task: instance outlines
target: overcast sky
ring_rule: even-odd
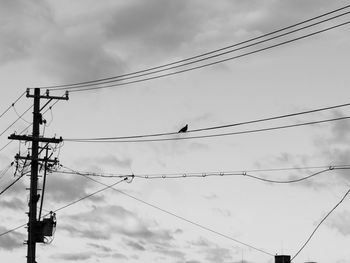
[[[182,59],[251,38],[347,5],[349,1],[303,0],[222,0],[218,1],[182,0],[134,0],[126,1],[60,0],[0,0],[0,111],[5,110],[26,88],[86,81],[118,75]],[[192,129],[228,124],[345,103],[349,102],[350,25],[347,25],[300,41],[207,68],[150,81],[101,90],[72,93],[69,100],[57,103],[44,117],[50,125],[45,128],[45,137],[60,136],[64,138],[87,138],[175,132],[186,124]],[[136,178],[130,183],[123,182],[115,187],[132,196],[271,254],[295,254],[319,222],[350,188],[350,178],[348,170],[334,170],[295,184],[271,184],[240,176],[148,180]],[[52,244],[37,246],[37,262],[100,262],[249,263],[273,263],[273,257],[172,216],[129,197],[109,189],[57,213],[57,229]],[[349,132],[350,124],[347,120],[267,132],[193,140],[137,143],[81,143],[65,142],[58,157],[63,165],[81,171],[143,174],[238,171],[277,168],[325,166],[350,163]],[[346,199],[321,226],[310,242],[293,262],[300,263],[308,261],[350,263],[350,200]],[[104,187],[77,175],[53,173],[49,175],[44,204],[45,211],[54,210]],[[25,178],[0,197],[0,233],[26,223],[29,179]],[[27,248],[23,243],[27,235],[26,229],[22,228],[0,238],[0,254],[2,260],[15,263],[24,262]],[[350,115],[349,106],[334,110],[228,130],[224,132],[291,124]],[[263,178],[282,180],[304,177],[322,169],[252,173]],[[0,133],[7,128],[33,101],[24,97],[0,121]],[[6,168],[19,150],[25,155],[27,145],[14,142],[0,153],[0,169]],[[19,132],[31,122],[31,111],[0,137],[0,147],[6,144],[8,135]],[[13,180],[14,168],[0,179],[1,190]],[[349,15],[306,32],[310,32],[349,20]],[[120,179],[95,178],[106,184],[112,184]],[[63,95],[62,91],[53,94]]]

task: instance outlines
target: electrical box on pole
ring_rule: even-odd
[[[276,255],[275,258],[275,263],[290,263],[291,261],[291,256],[287,255]]]
[[[28,218],[29,216],[28,225],[28,238],[27,243],[28,247],[27,252],[27,263],[36,263],[35,259],[36,257],[36,243],[40,242],[44,242],[44,237],[52,235],[56,222],[55,215],[51,212],[49,218],[45,218],[41,221],[41,216],[37,217],[37,203],[40,197],[38,193],[38,176],[39,164],[45,166],[45,176],[48,163],[55,164],[59,161],[56,159],[52,160],[47,157],[43,158],[40,158],[41,150],[39,153],[40,143],[46,143],[46,148],[50,143],[57,144],[62,142],[63,138],[47,138],[40,136],[40,125],[44,124],[44,123],[41,111],[53,100],[68,100],[68,93],[66,92],[65,96],[60,97],[56,96],[50,96],[49,91],[41,95],[39,87],[34,89],[34,94],[30,94],[30,90],[27,88],[27,98],[34,98],[33,111],[32,136],[11,134],[8,139],[15,140],[26,141],[31,142],[31,155],[24,156],[16,155],[16,160],[21,160],[30,161],[31,170],[30,175],[30,182],[29,207]],[[40,108],[40,102],[43,99],[49,100]]]

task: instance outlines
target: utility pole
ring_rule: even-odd
[[[48,138],[40,137],[40,126],[44,123],[41,112],[52,100],[68,100],[68,93],[66,92],[65,96],[61,97],[54,96],[50,96],[48,89],[46,93],[41,95],[39,87],[34,89],[34,94],[30,94],[30,90],[28,88],[26,98],[34,98],[33,109],[33,123],[32,134],[31,136],[23,135],[17,135],[13,134],[8,137],[12,140],[28,141],[32,142],[31,155],[23,157],[16,154],[16,159],[31,160],[30,189],[29,205],[29,212],[27,213],[29,218],[28,225],[27,256],[27,263],[36,263],[36,243],[40,242],[44,242],[44,236],[43,232],[45,220],[41,221],[41,219],[37,217],[37,203],[40,197],[38,193],[38,171],[39,163],[45,163],[45,170],[47,167],[47,163],[57,163],[57,159],[51,160],[46,157],[43,159],[39,158],[39,143],[43,142],[47,143],[46,147],[51,143],[58,144],[63,141],[62,137],[58,138]],[[40,99],[44,99],[49,100],[40,108]]]

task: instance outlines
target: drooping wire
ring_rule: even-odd
[[[30,124],[32,123],[28,121],[23,118],[17,111],[14,105],[13,104],[13,109],[19,119],[20,119],[28,124]]]
[[[103,188],[90,194],[83,197],[77,200],[67,204],[57,209],[53,210],[53,212],[57,212],[62,210],[73,205],[90,197],[106,190],[112,188],[116,185],[122,183],[122,182],[127,180],[127,178],[125,178],[121,180],[116,182],[116,183],[109,185],[105,185],[107,186]]]
[[[0,181],[2,179],[4,175],[8,172],[11,167],[13,166],[14,162],[11,162],[10,164],[0,171]]]
[[[341,204],[350,192],[350,188],[341,199],[326,215],[319,223],[315,228],[306,241],[301,247],[296,254],[292,257],[291,262],[295,259],[298,255],[305,247],[311,239],[315,233],[321,225],[334,210]]]
[[[10,140],[9,142],[2,147],[0,148],[0,152],[2,151],[10,145],[14,140]],[[45,110],[43,113],[43,115],[49,110],[57,104],[59,100],[56,100],[50,107],[50,108]],[[30,123],[27,127],[22,130],[19,134],[22,134],[30,128],[33,124],[34,123]]]
[[[66,171],[58,170],[51,172],[58,173],[80,175],[90,177],[115,178],[123,178],[156,179],[176,179],[197,178],[216,177],[239,176],[247,177],[258,180],[270,183],[284,184],[297,183],[311,178],[324,173],[337,170],[350,170],[350,165],[329,166],[319,167],[317,168],[325,168],[306,176],[295,179],[287,180],[276,180],[268,179],[250,174],[250,173],[254,172],[269,171],[275,171],[280,169],[266,169],[246,171],[231,171],[203,172],[193,173],[189,172],[179,173],[173,173],[168,174],[166,173],[137,175],[139,174],[116,174],[106,173],[84,172],[78,171],[68,167],[61,164],[60,166],[67,170]],[[288,169],[289,170],[293,170],[310,169],[313,167],[297,167]],[[281,169],[285,171],[287,169]]]
[[[108,185],[89,177],[88,177],[84,175],[80,175],[82,176],[101,185],[103,185],[119,193],[139,202],[143,203],[143,204],[158,210],[169,215],[200,228],[207,231],[215,234],[229,240],[245,246],[269,256],[273,256],[275,255],[257,247],[241,241],[237,239],[227,235],[219,232],[203,225],[193,221],[185,218],[167,210],[138,198],[116,188],[108,186]]]
[[[1,195],[3,194],[15,184],[27,173],[24,173],[24,171],[22,171],[21,175],[17,178],[10,184],[1,191],[0,194]]]
[[[8,108],[3,112],[0,114],[0,118],[2,118],[13,106],[14,108],[14,106],[26,93],[27,92],[23,92]]]
[[[207,127],[195,129],[190,129],[185,132],[188,133],[192,133],[213,130],[222,129],[257,123],[269,121],[281,119],[298,116],[308,114],[340,108],[350,106],[350,103],[341,104],[324,107],[303,111],[286,114],[269,117],[252,120],[235,123],[228,124],[216,126]],[[75,140],[111,140],[134,139],[154,137],[173,135],[177,135],[179,132],[167,132],[165,133],[146,134],[140,135],[123,136],[113,137],[96,138],[74,139]]]
[[[11,128],[18,120],[22,119],[22,117],[34,106],[29,106],[31,107],[27,108],[27,110],[25,110],[22,114],[18,116],[18,118],[7,127],[4,131],[0,133],[0,137],[1,136]]]
[[[121,180],[116,182],[117,183],[112,184],[90,194],[72,202],[65,205],[61,207],[54,210],[55,211],[49,211],[51,212],[41,216],[44,217],[48,215],[52,212],[56,212],[55,213],[73,205],[77,203],[93,196],[110,188],[122,182],[127,180],[127,178],[125,178]],[[17,230],[27,225],[26,223],[21,225],[6,231],[2,233],[0,233],[0,237],[1,237],[12,232]],[[45,210],[44,208],[43,210]]]
[[[301,123],[264,128],[247,130],[234,132],[221,133],[205,135],[191,136],[182,136],[167,138],[150,139],[128,140],[122,140],[114,139],[106,138],[108,139],[99,138],[95,138],[85,139],[81,138],[73,139],[68,138],[63,140],[68,142],[85,143],[130,143],[151,142],[170,141],[189,140],[194,139],[198,139],[218,137],[238,135],[255,133],[271,131],[284,129],[312,125],[331,122],[338,121],[346,120],[350,119],[350,116],[345,116],[341,117],[321,120]]]
[[[340,17],[349,14],[350,12],[346,12],[323,20],[285,33],[266,39],[238,48],[213,55],[203,58],[192,61],[178,65],[145,73],[136,75],[136,76],[125,77],[107,81],[99,82],[98,85],[112,83],[126,80],[133,79],[145,76],[152,75],[166,71],[179,68],[197,63],[208,60],[225,55],[238,51],[258,45],[279,38],[283,37],[314,26],[321,24]],[[95,82],[90,84],[79,85],[67,89],[78,89],[76,88],[95,86]],[[66,88],[57,88],[57,90],[64,89]]]
[[[65,88],[90,84],[98,84],[101,82],[113,80],[120,78],[129,76],[146,72],[156,70],[162,68],[171,66],[188,61],[206,56],[232,48],[241,45],[257,40],[261,39],[280,32],[293,28],[298,26],[329,15],[340,11],[346,9],[350,7],[350,5],[345,6],[320,15],[314,17],[279,29],[247,40],[237,43],[221,48],[198,55],[176,61],[158,66],[149,68],[142,70],[121,75],[107,78],[100,79],[69,84],[59,85],[43,86],[39,88],[43,88],[50,89],[55,88]]]
[[[275,44],[255,50],[238,55],[218,60],[205,64],[169,73],[157,75],[157,76],[148,77],[137,80],[114,84],[103,86],[80,88],[75,89],[70,91],[71,93],[76,92],[88,91],[97,90],[115,87],[138,83],[162,78],[171,76],[187,72],[204,68],[228,61],[235,60],[244,57],[262,52],[268,50],[285,45],[291,43],[319,34],[350,24],[350,21],[346,21],[346,22],[331,26],[324,29],[320,30],[310,33],[288,40]],[[57,88],[62,89],[68,90],[70,88]]]

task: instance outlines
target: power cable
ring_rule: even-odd
[[[350,191],[350,189],[349,189],[338,203],[333,207],[319,223],[315,228],[304,244],[301,247],[296,254],[292,257],[291,262],[295,259],[298,255],[305,247],[311,239],[317,230],[320,226],[334,210],[342,203],[349,193]]]
[[[123,179],[111,185],[105,187],[88,195],[81,198],[77,200],[67,204],[51,212],[56,212],[60,211],[77,203],[85,199],[90,198],[90,197],[108,189],[124,181],[126,181],[126,178]],[[2,233],[0,233],[0,237],[1,237],[27,225],[28,224],[23,224],[21,225],[6,231]],[[44,217],[50,214],[49,212],[48,214],[41,216]],[[44,208],[43,210],[45,210]]]
[[[9,189],[22,178],[25,174],[23,171],[22,174],[15,180],[9,185],[3,189],[0,193],[0,195],[1,195],[7,191]]]
[[[314,26],[321,24],[340,17],[346,15],[350,13],[350,11],[320,21],[300,28],[266,39],[257,42],[241,47],[231,50],[223,52],[203,58],[192,61],[182,64],[174,66],[145,73],[136,75],[136,76],[125,77],[107,81],[99,82],[98,85],[112,83],[132,79],[150,75],[179,68],[197,63],[208,60],[225,55],[238,51],[258,45],[279,38],[295,33]],[[92,84],[88,84],[76,86],[68,88],[56,88],[56,90],[69,89],[77,89],[77,88],[94,86],[97,84],[93,83]]]
[[[350,106],[350,103],[341,104],[335,105],[304,111],[275,116],[264,118],[235,123],[216,126],[202,128],[194,129],[187,130],[186,133],[190,133],[206,131],[226,128],[233,127],[250,124],[280,119],[298,116],[313,113],[334,109],[344,107]],[[147,134],[139,135],[124,136],[114,137],[95,138],[75,139],[69,139],[72,140],[111,140],[134,139],[154,137],[173,135],[177,135],[179,132],[168,132],[164,133]]]
[[[55,173],[71,174],[91,177],[114,178],[123,178],[156,179],[177,179],[196,178],[217,177],[238,176],[242,176],[270,183],[284,184],[297,183],[311,178],[324,173],[337,170],[346,170],[350,169],[350,165],[334,166],[328,166],[324,169],[320,171],[315,172],[307,176],[295,179],[289,180],[276,180],[268,179],[250,174],[251,172],[244,171],[218,172],[208,172],[192,173],[184,172],[186,173],[166,174],[165,173],[148,175],[148,174],[143,175],[131,174],[125,174],[121,175],[90,172],[80,172],[63,165],[60,166],[68,170],[69,171],[60,171],[62,170],[52,171]],[[307,169],[311,169],[307,167],[305,168],[294,168],[293,170]],[[260,171],[265,171],[269,169],[264,169]],[[268,171],[274,171],[272,168]],[[257,170],[254,171],[257,172]]]
[[[350,4],[345,6],[328,12],[300,22],[294,24],[289,26],[284,27],[274,31],[237,43],[221,48],[194,56],[169,63],[158,66],[145,69],[117,76],[106,78],[89,81],[60,85],[43,86],[39,87],[44,89],[61,88],[65,88],[84,85],[89,84],[99,84],[98,82],[113,80],[120,78],[129,76],[154,70],[175,65],[181,63],[206,56],[225,50],[241,45],[263,38],[298,26],[312,21],[320,18],[340,11],[346,9],[350,7]]]
[[[207,231],[215,234],[245,246],[269,256],[274,256],[274,254],[261,249],[238,240],[225,234],[219,232],[203,225],[193,221],[185,218],[174,213],[164,209],[145,201],[126,193],[113,187],[108,186],[108,185],[89,177],[83,175],[82,176],[101,185],[103,185],[115,191],[128,197],[144,204],[158,210],[163,212],[176,218],[191,224]]]
[[[72,92],[78,92],[96,90],[104,89],[108,88],[121,86],[153,80],[175,75],[195,70],[218,64],[224,62],[237,59],[258,53],[291,43],[300,40],[328,31],[332,30],[339,27],[344,26],[350,23],[350,21],[342,23],[317,31],[310,33],[288,40],[275,44],[262,48],[234,56],[197,66],[192,67],[185,69],[169,73],[159,75],[140,79],[121,83],[114,84],[103,86],[91,87],[83,88],[79,88],[69,91]],[[63,89],[67,90],[70,88],[58,88],[57,90]]]
[[[14,108],[14,106],[26,93],[27,92],[23,92],[8,108],[3,112],[0,114],[0,118],[2,118],[13,106]]]
[[[4,131],[0,133],[0,137],[1,136],[11,128],[18,120],[22,119],[22,117],[34,106],[31,106],[20,115],[18,117],[15,121],[10,124],[11,125],[7,127]]]
[[[13,165],[14,163],[15,162],[11,162],[11,164],[10,164],[0,171],[0,181],[3,177]]]
[[[58,102],[58,100],[56,101],[47,109],[41,114],[45,115],[44,114],[48,112],[46,111],[52,110],[52,106],[53,108]],[[10,145],[14,140],[10,140],[9,142],[2,147],[0,148],[0,152],[2,151]],[[23,134],[26,131],[31,127],[33,123],[29,123],[31,124],[29,125],[20,132],[19,134]],[[18,121],[18,120],[19,119],[15,120]]]
[[[350,116],[345,116],[343,117],[333,118],[329,119],[314,121],[295,124],[278,126],[265,128],[247,130],[234,132],[222,133],[206,135],[191,136],[181,137],[166,138],[154,139],[129,140],[115,140],[107,139],[103,140],[102,138],[93,139],[63,139],[68,142],[83,143],[130,143],[149,142],[172,141],[185,140],[198,139],[228,136],[255,133],[284,129],[298,127],[318,124],[331,122],[336,121],[346,120],[350,119]]]

